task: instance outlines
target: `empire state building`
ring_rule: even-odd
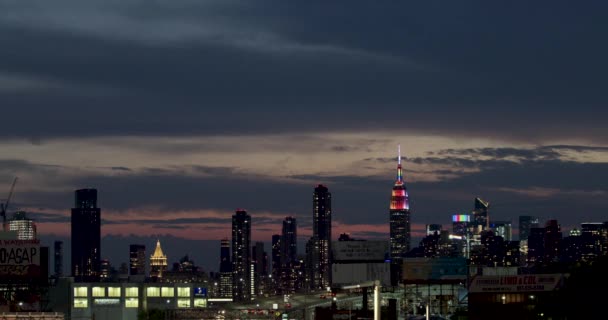
[[[406,253],[410,250],[410,244],[411,232],[410,221],[409,196],[403,178],[401,159],[400,147],[399,145],[398,155],[397,178],[392,190],[392,194],[390,204],[390,254],[392,259],[404,257]]]

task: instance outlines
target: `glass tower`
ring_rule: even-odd
[[[320,184],[314,189],[313,198],[313,244],[314,248],[313,259],[313,269],[314,277],[312,283],[314,289],[324,289],[331,286],[331,263],[330,259],[331,249],[331,215],[332,211],[331,206],[331,194],[326,186]]]
[[[75,191],[75,206],[71,211],[71,271],[75,281],[80,282],[84,281],[89,282],[95,282],[99,280],[100,272],[100,210],[97,206],[97,189],[80,189]]]

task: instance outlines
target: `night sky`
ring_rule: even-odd
[[[355,238],[388,239],[390,192],[396,176],[397,147],[400,143],[410,199],[415,246],[427,222],[449,226],[452,213],[470,213],[476,196],[490,202],[490,219],[517,221],[519,215],[537,215],[541,220],[558,219],[564,232],[586,221],[608,221],[608,95],[606,90],[608,70],[608,1],[334,1],[130,0],[55,1],[1,1],[0,11],[0,199],[5,199],[14,176],[19,177],[10,211],[25,210],[38,224],[38,233],[49,246],[55,239],[69,240],[69,214],[76,188],[98,188],[102,219],[102,257],[110,258],[113,266],[128,261],[128,243],[146,243],[150,254],[157,236],[173,263],[186,253],[207,270],[219,269],[219,239],[230,236],[230,218],[238,207],[252,214],[253,240],[269,243],[272,234],[279,233],[284,216],[297,217],[301,242],[311,235],[312,191],[319,182],[328,186],[333,197],[333,237],[347,231]]]

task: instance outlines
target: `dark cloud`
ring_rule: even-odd
[[[536,140],[577,137],[601,141],[607,137],[604,125],[606,97],[601,82],[608,68],[605,58],[608,47],[601,39],[608,27],[602,15],[607,5],[599,2],[577,5],[575,11],[568,2],[539,3],[503,4],[474,1],[453,3],[417,2],[392,2],[380,7],[360,1],[348,1],[348,12],[342,4],[328,5],[314,0],[300,7],[272,1],[252,6],[242,2],[185,2],[179,5],[164,1],[151,3],[117,2],[105,6],[61,1],[32,7],[15,2],[3,4],[0,26],[4,49],[0,54],[0,76],[22,79],[19,90],[0,90],[0,95],[11,120],[0,128],[1,137],[36,137],[118,135],[191,135],[301,131],[359,131],[383,129],[440,134],[498,136],[505,139]]]

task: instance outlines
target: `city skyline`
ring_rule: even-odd
[[[145,245],[151,251],[160,237],[171,261],[189,253],[194,243],[217,256],[216,240],[231,237],[231,216],[236,208],[245,208],[259,227],[252,231],[252,241],[264,241],[267,249],[286,215],[298,219],[298,241],[311,237],[310,189],[319,184],[328,185],[333,194],[332,238],[348,231],[355,238],[386,239],[389,232],[387,207],[393,182],[396,145],[402,145],[404,177],[410,194],[412,246],[424,235],[426,224],[450,224],[452,215],[470,214],[475,197],[491,202],[490,219],[516,223],[519,215],[531,215],[545,221],[557,219],[565,232],[585,221],[604,221],[608,210],[608,162],[607,99],[603,85],[607,67],[608,46],[601,40],[608,29],[603,14],[606,4],[596,2],[580,6],[551,2],[501,4],[476,1],[438,4],[429,2],[393,2],[380,6],[356,0],[342,6],[315,1],[300,6],[271,1],[252,6],[238,1],[102,1],[59,0],[50,2],[11,1],[0,5],[0,30],[6,50],[0,51],[0,96],[5,122],[0,128],[0,201],[6,198],[14,177],[19,177],[7,216],[21,209],[36,222],[37,234],[50,245],[55,239],[64,241],[65,256],[69,258],[70,212],[74,190],[91,187],[100,191],[102,258],[111,258],[113,264],[128,261],[102,255],[117,250],[123,258],[128,249],[118,246],[125,242]],[[198,255],[196,263],[205,263],[208,258]]]

